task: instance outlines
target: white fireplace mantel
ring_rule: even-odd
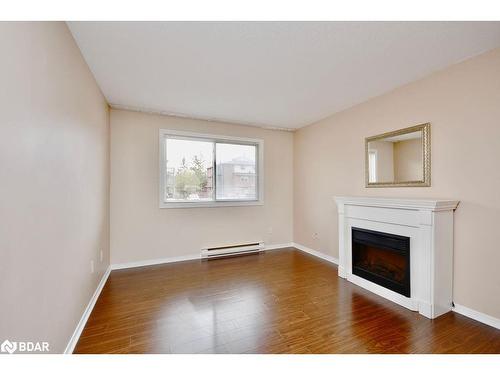
[[[452,306],[453,262],[453,213],[459,202],[454,200],[413,199],[358,197],[334,197],[338,207],[339,243],[339,276],[405,307],[420,313],[429,318],[434,318],[451,310]],[[352,252],[351,235],[353,227],[410,237],[410,298],[400,294],[353,274],[352,269]]]

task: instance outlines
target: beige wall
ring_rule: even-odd
[[[185,119],[119,110],[111,110],[111,244],[112,264],[187,255],[200,254],[201,247],[252,241],[263,240],[268,244],[290,243],[292,239],[293,221],[293,133],[280,131],[265,130],[260,128],[197,120]],[[264,206],[163,209],[159,209],[159,162],[158,149],[160,128],[264,139],[265,199]]]
[[[408,140],[399,141],[393,143],[394,165],[394,177],[395,181],[418,181],[423,180],[423,166],[422,143],[422,139],[410,139]]]
[[[108,243],[109,143],[108,107],[65,24],[57,22],[31,23],[2,23],[0,25],[0,125],[2,130],[0,143],[0,339],[39,341],[48,341],[52,352],[63,352],[109,261]],[[95,259],[96,272],[90,273],[90,260]],[[98,258],[101,248],[104,253],[103,262]]]
[[[294,241],[338,258],[337,210],[332,197],[336,195],[454,198],[461,201],[455,216],[454,287],[454,301],[458,303],[500,319],[500,273],[498,269],[500,261],[500,191],[500,49],[496,49],[342,112],[295,132],[294,146]],[[427,122],[431,122],[432,162],[432,186],[428,188],[364,188],[364,137]],[[318,239],[313,239],[312,232],[318,232]]]

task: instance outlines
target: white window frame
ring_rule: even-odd
[[[377,172],[378,174],[377,168],[378,158],[378,154],[377,150],[369,150],[368,153],[368,168],[369,174],[368,172],[369,183],[376,183],[378,180]],[[371,158],[369,157],[374,154],[374,163],[371,162]]]
[[[264,205],[264,141],[261,139],[256,139],[210,134],[199,133],[165,129],[159,129],[159,208],[184,208],[207,207],[249,206]],[[257,199],[253,200],[217,200],[215,188],[216,174],[215,161],[215,150],[214,153],[214,168],[213,172],[214,184],[214,201],[165,201],[166,165],[166,138],[181,139],[184,137],[187,139],[235,144],[248,145],[253,145],[257,147],[256,173],[257,179],[256,190],[257,188]]]

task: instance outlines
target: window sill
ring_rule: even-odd
[[[208,208],[223,207],[249,206],[261,206],[265,203],[261,200],[254,201],[221,201],[199,202],[160,202],[159,208],[165,208],[169,209],[176,208],[199,208],[204,207]]]

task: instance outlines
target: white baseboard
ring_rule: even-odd
[[[316,250],[314,250],[303,245],[296,243],[292,243],[292,246],[300,250],[309,254],[317,257],[332,263],[338,265],[338,259],[331,256],[325,254]]]
[[[131,268],[169,263],[185,261],[192,260],[201,259],[201,252],[196,254],[192,254],[181,256],[170,257],[164,258],[154,259],[139,261],[114,264],[111,265],[111,269],[114,270],[124,269]]]
[[[264,248],[265,251],[270,250],[277,250],[285,248],[293,247],[293,243],[285,243],[281,244],[277,244],[265,245]]]
[[[500,330],[500,319],[491,316],[469,308],[455,303],[455,305],[452,310],[460,314],[480,322],[493,327]]]
[[[65,349],[64,354],[72,354],[76,345],[85,326],[95,305],[100,294],[108,278],[111,271],[111,266],[109,266],[105,272],[98,285],[85,310],[78,324]]]
[[[111,269],[114,270],[130,268],[169,263],[191,260],[201,259],[201,253],[196,253],[183,256],[170,257],[157,259],[153,259],[133,262],[120,263],[111,265]],[[272,250],[284,248],[289,247],[293,247],[293,243],[285,243],[283,244],[277,244],[265,245],[263,250]]]

